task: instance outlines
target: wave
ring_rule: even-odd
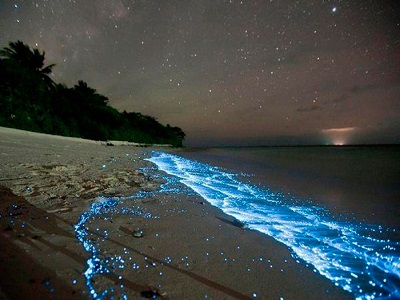
[[[147,159],[157,165],[159,169],[171,175],[178,177],[179,181],[192,189],[211,204],[219,208],[224,212],[234,217],[250,229],[256,230],[270,236],[289,247],[294,255],[313,266],[317,272],[360,299],[389,299],[400,298],[400,243],[386,238],[386,234],[396,232],[396,229],[385,229],[379,225],[363,225],[335,220],[326,208],[310,205],[299,205],[297,201],[266,189],[262,189],[239,180],[237,175],[210,165],[186,159],[182,157],[162,152],[153,152],[152,157]]]

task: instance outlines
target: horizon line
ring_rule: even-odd
[[[366,144],[340,144],[342,145],[334,144],[307,144],[277,145],[230,145],[220,146],[215,145],[201,146],[184,146],[181,148],[194,148],[192,149],[199,148],[272,148],[295,147],[332,147],[336,148],[355,147],[399,147],[400,143],[370,143]]]

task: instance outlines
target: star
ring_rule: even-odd
[[[109,104],[121,111],[133,111],[156,117],[162,123],[181,127],[187,134],[187,146],[204,144],[211,140],[219,144],[258,140],[263,144],[268,144],[272,137],[306,136],[306,142],[318,142],[321,128],[357,127],[360,138],[371,134],[373,142],[383,138],[392,142],[400,141],[399,133],[398,78],[400,16],[392,5],[396,0],[378,1],[375,6],[351,1],[329,1],[324,11],[320,9],[328,1],[318,0],[312,5],[306,1],[281,0],[279,6],[276,1],[256,1],[251,6],[245,1],[188,0],[187,5],[181,5],[179,1],[123,1],[119,0],[99,1],[2,1],[0,12],[1,27],[0,32],[0,48],[6,47],[10,41],[20,40],[46,53],[46,63],[57,65],[52,69],[57,82],[72,86],[81,80],[109,98]],[[226,120],[214,128],[210,119]],[[312,101],[315,97],[314,91],[318,91],[318,108]],[[226,103],[236,103],[228,109],[220,109]],[[253,103],[262,98],[262,103]],[[207,106],[207,115],[202,113]]]

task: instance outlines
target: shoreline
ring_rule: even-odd
[[[202,299],[206,297],[216,299],[249,299],[254,297],[264,299],[293,299],[352,298],[350,294],[337,287],[302,263],[296,262],[287,248],[265,235],[238,227],[234,219],[206,202],[193,192],[175,193],[171,190],[133,199],[121,198],[116,206],[100,215],[94,215],[85,225],[88,229],[88,240],[99,247],[102,258],[113,273],[95,275],[91,284],[97,290],[103,290],[113,285],[115,293],[125,294],[131,299],[141,299],[152,293],[159,298],[180,299]],[[2,189],[1,216],[0,220],[2,252],[0,262],[0,298],[11,299],[34,291],[46,298],[75,298],[90,299],[90,292],[84,275],[90,255],[76,239],[74,228],[84,212],[89,211],[90,205],[98,201],[98,196],[125,197],[144,191],[155,192],[166,179],[161,172],[152,170],[155,166],[143,159],[148,156],[147,150],[136,147],[107,147],[98,143],[38,134],[26,134],[0,131],[1,185],[12,190]],[[125,262],[120,261],[110,264],[110,258],[120,256]],[[132,236],[137,229],[143,231],[143,236],[139,238]],[[143,167],[150,168],[148,173],[138,170]],[[174,187],[185,189],[182,185],[174,183]]]
[[[33,132],[14,128],[4,127],[0,127],[0,135],[11,135],[19,137],[37,138],[46,139],[50,139],[64,141],[85,143],[96,144],[106,146],[122,146],[141,147],[164,148],[173,148],[173,146],[169,144],[154,144],[138,143],[125,141],[121,141],[107,140],[108,141],[93,140],[75,137],[71,137],[56,135],[46,134],[48,133]]]

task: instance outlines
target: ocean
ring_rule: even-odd
[[[303,202],[309,202],[326,207],[333,213],[339,216],[356,221],[362,221],[390,226],[400,226],[400,146],[371,146],[345,147],[340,147],[276,147],[195,149],[181,153],[184,157],[224,168],[237,174],[249,174],[250,178],[244,180],[263,188],[267,188],[276,192],[283,192],[286,196],[291,195]]]
[[[154,151],[148,160],[156,164],[160,170],[178,178],[180,182],[189,187],[211,204],[237,219],[246,228],[258,231],[271,237],[289,248],[295,258],[313,266],[318,273],[332,281],[336,285],[354,294],[356,298],[364,299],[385,298],[400,298],[400,148],[395,146],[347,147],[284,147],[185,149],[177,155]]]

